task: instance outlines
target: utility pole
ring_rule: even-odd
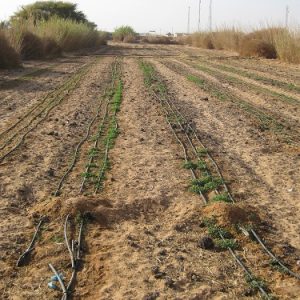
[[[187,32],[189,35],[190,31],[190,5],[188,8],[188,28]]]
[[[289,6],[286,6],[286,11],[285,24],[286,28],[288,28],[289,22],[289,15],[290,11]]]
[[[212,31],[212,0],[210,0],[209,11],[209,29],[211,33]]]
[[[200,32],[200,27],[201,13],[201,0],[199,0],[199,5],[198,20],[198,32]]]

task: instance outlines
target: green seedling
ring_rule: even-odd
[[[191,161],[186,161],[188,162],[185,162],[183,166],[185,169],[189,169],[196,170],[198,168],[198,164]]]
[[[230,232],[223,228],[218,226],[216,223],[216,220],[213,218],[205,218],[203,221],[204,225],[207,227],[209,235],[214,238],[220,239],[221,235],[222,236],[227,239],[230,239],[232,236]]]
[[[237,244],[236,240],[232,239],[218,239],[216,242],[217,247],[221,248],[219,249],[227,250],[229,248],[233,250],[238,248],[238,242]]]
[[[263,281],[265,280],[263,280],[258,277],[253,277],[246,275],[246,281],[250,287],[251,288],[256,291],[257,291],[259,287],[264,288],[262,289],[267,289],[266,283]]]
[[[287,273],[287,270],[281,266],[277,260],[272,259],[270,262],[270,264],[271,268],[285,274]]]
[[[198,194],[200,193],[204,193],[212,191],[216,189],[221,185],[223,184],[223,180],[220,178],[216,178],[212,176],[208,175],[210,176],[205,176],[199,179],[196,179],[192,181],[190,189],[193,192]]]
[[[55,235],[51,237],[51,241],[55,243],[60,243],[64,242],[64,237],[60,235]]]
[[[197,168],[202,171],[208,171],[208,168],[205,161],[200,159],[199,159],[197,163]]]
[[[231,203],[231,201],[229,197],[228,193],[222,193],[224,194],[220,194],[213,197],[212,201],[215,202],[222,202]]]
[[[205,157],[208,153],[208,149],[204,148],[197,148],[197,152],[198,156],[203,157]]]

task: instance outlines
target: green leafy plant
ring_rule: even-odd
[[[206,176],[205,176],[199,179],[196,179],[191,182],[190,190],[195,193],[203,193],[212,191],[216,189],[221,185],[223,184],[223,180],[220,178],[216,178],[210,175]]]
[[[127,39],[132,39],[134,40],[137,35],[133,28],[129,26],[122,26],[117,28],[116,28],[113,34],[113,38],[115,41],[124,42],[131,42]]]
[[[222,202],[231,203],[231,201],[229,197],[228,193],[222,193],[224,194],[220,194],[213,197],[212,201],[215,202]]]
[[[188,161],[184,163],[183,166],[185,169],[190,169],[194,170],[197,169],[198,166],[197,163],[195,163],[191,161]]]
[[[217,240],[216,241],[216,245],[221,249],[225,250],[229,248],[233,249],[237,249],[238,247],[238,242],[237,244],[236,240],[232,239],[219,239]]]
[[[232,236],[230,232],[223,228],[218,226],[216,223],[216,220],[213,218],[204,218],[203,222],[206,227],[207,227],[209,235],[214,238],[220,239],[219,238],[222,236],[227,239],[230,239]]]

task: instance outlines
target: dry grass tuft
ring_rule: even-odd
[[[165,45],[172,44],[176,44],[176,41],[169,37],[165,36],[146,36],[148,37],[143,37],[141,40],[142,43],[155,44],[167,44]]]
[[[262,57],[270,59],[278,58],[283,61],[291,63],[300,63],[300,35],[299,31],[278,27],[270,27],[268,28],[260,29],[247,34],[234,28],[227,28],[218,30],[214,32],[198,32],[186,37],[180,39],[179,41],[192,46],[208,49],[214,49],[235,51],[242,56],[251,57]]]
[[[291,30],[290,31],[286,30],[285,31],[277,32],[274,38],[274,44],[276,48],[277,54],[279,59],[286,62],[294,63],[299,64],[300,62],[300,32]]]
[[[133,28],[129,26],[122,26],[117,28],[116,28],[113,34],[113,39],[114,41],[123,42],[133,42],[136,38],[137,35]]]
[[[22,33],[21,54],[22,59],[26,60],[27,59],[39,59],[43,57],[44,55],[44,47],[42,39],[33,33],[29,31],[26,31]]]
[[[43,41],[43,50],[44,56],[46,56],[48,58],[53,58],[61,56],[62,52],[62,50],[61,48],[55,40],[51,38],[44,38]]]
[[[273,59],[277,58],[277,54],[275,46],[268,42],[261,40],[257,39],[253,39],[246,37],[246,38],[242,40],[239,52],[240,55],[246,57],[261,57],[269,59]]]
[[[124,43],[136,43],[137,39],[136,41],[136,36],[132,34],[129,34],[125,36],[123,40]]]
[[[12,47],[4,31],[0,30],[0,68],[11,68],[20,66],[20,57],[16,50]]]

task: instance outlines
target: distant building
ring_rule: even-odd
[[[185,33],[175,33],[174,36],[174,37],[178,38],[176,37],[183,37],[188,35]]]
[[[152,30],[153,31],[149,31],[148,34],[148,35],[152,36],[156,36],[157,35],[156,31]]]

